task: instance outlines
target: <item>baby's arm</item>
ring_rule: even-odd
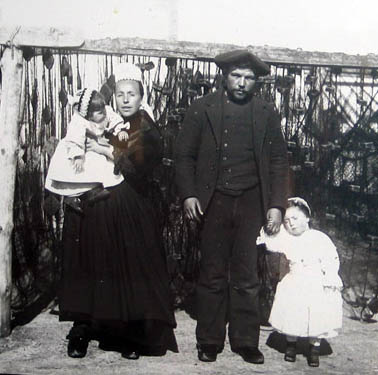
[[[130,126],[129,122],[124,123],[124,121],[122,117],[113,110],[111,106],[106,106],[107,120],[107,124],[106,131],[112,134],[118,136],[119,141],[127,141],[129,137],[127,131],[130,127]]]
[[[79,115],[75,113],[72,117],[71,121],[68,125],[67,129],[67,133],[64,139],[67,147],[67,156],[72,162],[75,158],[84,157],[85,152],[86,130],[86,124],[87,120],[86,120]]]
[[[114,150],[113,146],[109,145],[104,145],[100,144],[94,139],[88,138],[86,144],[86,150],[88,151],[92,151],[104,156],[109,160],[114,160],[113,152]]]

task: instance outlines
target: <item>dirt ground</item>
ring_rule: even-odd
[[[265,356],[265,362],[262,366],[245,363],[238,355],[230,352],[228,344],[215,363],[203,363],[197,359],[194,334],[195,322],[183,311],[177,312],[178,327],[176,332],[180,353],[169,353],[163,357],[142,357],[137,361],[130,361],[122,358],[119,353],[102,351],[98,349],[96,341],[91,342],[85,359],[71,359],[66,354],[66,341],[65,336],[70,327],[70,323],[58,323],[58,317],[46,311],[40,314],[30,323],[24,326],[15,328],[10,337],[0,340],[0,374],[73,374],[81,375],[126,374],[170,375],[219,374],[248,374],[252,373],[269,374],[312,374],[316,372],[323,374],[378,374],[378,323],[364,323],[350,318],[350,311],[346,307],[344,317],[344,326],[340,335],[329,342],[330,346],[322,344],[322,353],[329,353],[331,348],[332,354],[321,356],[319,369],[309,368],[304,355],[299,355],[295,364],[283,361],[282,340],[269,329],[261,329],[261,349]]]
[[[219,355],[216,363],[203,363],[198,360],[195,345],[195,321],[183,310],[176,312],[178,326],[176,332],[180,353],[169,353],[163,357],[142,357],[137,361],[124,360],[119,353],[101,351],[96,340],[90,343],[87,356],[83,359],[71,359],[66,354],[66,336],[71,324],[58,322],[58,317],[51,308],[46,309],[27,324],[15,328],[9,337],[0,339],[0,374],[50,374],[54,375],[69,374],[80,375],[137,374],[150,375],[241,374],[314,374],[378,374],[378,323],[374,318],[378,318],[378,313],[368,322],[359,320],[361,307],[352,307],[351,302],[355,302],[365,288],[365,296],[369,297],[373,295],[377,287],[378,251],[365,242],[346,233],[338,236],[331,229],[329,233],[337,244],[341,258],[341,272],[344,282],[348,288],[345,294],[344,313],[343,328],[339,335],[328,342],[322,342],[320,364],[318,369],[308,367],[305,357],[300,353],[295,363],[284,362],[282,352],[284,348],[282,337],[273,332],[269,327],[262,327],[261,331],[260,348],[265,356],[265,363],[261,365],[254,365],[246,363],[237,355],[231,352],[227,342],[224,352]],[[307,343],[301,343],[300,348],[305,352]],[[365,279],[367,268],[369,272]]]

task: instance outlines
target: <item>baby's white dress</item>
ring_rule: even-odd
[[[74,196],[79,195],[91,189],[99,183],[102,183],[104,187],[108,187],[117,185],[123,181],[122,175],[114,175],[114,162],[106,158],[106,156],[92,151],[85,151],[85,144],[88,132],[100,142],[104,137],[105,130],[110,131],[116,134],[121,130],[126,130],[128,123],[124,124],[122,117],[115,113],[110,106],[106,106],[106,118],[102,123],[98,124],[87,120],[77,113],[73,114],[71,121],[68,125],[66,135],[58,144],[54,154],[51,159],[45,183],[45,188],[57,194],[68,196]],[[73,167],[72,161],[76,156],[85,157],[83,172],[76,173]]]
[[[268,250],[284,253],[289,261],[290,270],[278,284],[269,320],[273,328],[282,333],[295,336],[325,338],[337,336],[337,329],[342,328],[342,299],[340,291],[343,284],[338,272],[340,263],[336,248],[330,238],[322,232],[313,229],[309,229],[299,236],[290,235],[282,225],[280,232],[274,236],[269,236],[262,234],[260,240],[266,244]]]

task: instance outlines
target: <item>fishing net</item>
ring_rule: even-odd
[[[182,306],[192,293],[198,273],[199,254],[198,247],[198,228],[184,221],[180,202],[175,191],[173,149],[176,137],[188,107],[194,100],[220,87],[222,80],[220,73],[213,62],[209,61],[181,58],[162,58],[141,56],[79,53],[75,51],[61,51],[46,49],[35,55],[34,49],[24,48],[23,103],[20,131],[20,144],[15,193],[13,247],[13,276],[12,311],[15,317],[55,297],[60,268],[60,243],[64,214],[61,200],[44,190],[44,181],[49,162],[59,139],[65,135],[67,124],[71,117],[71,109],[68,105],[68,95],[85,86],[98,87],[112,106],[112,93],[114,82],[112,74],[114,65],[126,61],[138,64],[143,72],[147,99],[163,137],[164,145],[164,156],[155,176],[154,202],[161,216],[163,238],[176,306]],[[299,66],[284,64],[271,64],[271,75],[260,80],[258,94],[274,103],[281,119],[282,130],[288,145],[290,168],[291,194],[301,196],[310,202],[316,217],[323,227],[330,225],[347,234],[356,233],[364,240],[369,235],[378,235],[378,176],[378,139],[377,72],[373,69],[354,69],[341,67]]]

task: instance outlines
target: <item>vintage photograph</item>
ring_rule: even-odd
[[[147,375],[284,374],[378,374],[378,67],[376,5],[374,1],[238,0],[164,0],[52,1],[0,0],[0,323],[0,375],[74,375],[133,374]]]

